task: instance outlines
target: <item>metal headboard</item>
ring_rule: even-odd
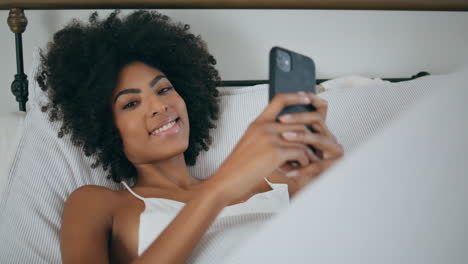
[[[27,76],[24,72],[22,44],[22,35],[28,23],[24,10],[41,9],[136,9],[140,8],[175,9],[335,9],[358,10],[404,10],[427,11],[468,11],[468,0],[394,0],[390,1],[380,0],[335,0],[331,1],[317,0],[225,0],[221,1],[216,0],[95,0],[0,0],[0,9],[10,9],[7,22],[11,30],[15,35],[17,72],[11,86],[11,90],[19,104],[19,111],[26,111],[26,103],[28,99],[28,83]],[[268,83],[268,80],[249,80],[229,81],[225,80],[220,82],[218,86],[247,86]],[[410,80],[429,74],[425,72],[421,72],[409,78],[383,78],[392,82]],[[316,83],[321,83],[327,79],[318,79]]]

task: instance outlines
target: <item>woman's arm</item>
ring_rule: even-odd
[[[115,194],[110,190],[97,186],[83,186],[74,191],[67,200],[62,218],[62,225],[60,234],[62,262],[66,264],[75,263],[109,263],[108,248],[108,242],[112,228],[112,221],[111,204]]]
[[[112,200],[116,198],[114,192],[105,188],[96,186],[85,186],[78,189],[71,194],[66,203],[62,220],[61,239],[61,247],[63,264],[76,263],[109,263],[108,247],[112,226]],[[184,263],[209,227],[220,212],[229,202],[220,195],[221,191],[213,185],[207,182],[200,190],[199,194],[184,207],[175,218],[141,256],[135,259],[132,263]]]

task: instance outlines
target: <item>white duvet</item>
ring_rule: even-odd
[[[289,208],[270,222],[226,263],[267,263],[271,264],[298,263],[406,263],[410,264],[449,263],[468,263],[468,88],[468,68],[456,74],[442,87],[416,103],[408,112],[346,158],[298,195]]]

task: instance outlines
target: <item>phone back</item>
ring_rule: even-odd
[[[287,93],[303,91],[316,93],[315,65],[312,59],[308,57],[286,49],[278,47],[273,47],[270,52],[269,89],[269,102],[277,93]],[[278,116],[288,113],[295,112],[315,111],[315,108],[311,105],[295,105],[286,107]]]

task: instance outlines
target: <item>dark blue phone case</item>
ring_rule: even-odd
[[[269,64],[269,100],[270,102],[277,93],[289,93],[303,91],[316,93],[315,63],[312,59],[304,55],[279,47],[273,47],[270,51]],[[279,116],[289,113],[305,112],[310,111],[316,111],[315,107],[311,105],[294,105],[285,107],[276,117],[276,121],[279,121]],[[284,56],[285,52],[289,55],[290,63],[289,71],[285,71],[280,68],[278,60],[278,56]],[[310,131],[315,132],[311,126],[307,124],[307,127]],[[308,145],[311,150],[315,153],[317,152],[312,146]]]

